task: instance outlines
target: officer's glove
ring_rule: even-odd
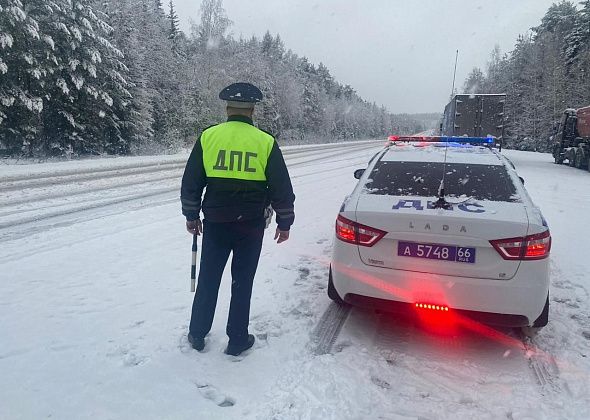
[[[202,223],[200,219],[196,219],[198,220],[191,221],[187,220],[186,223],[186,228],[188,232],[192,235],[200,235],[202,232]]]

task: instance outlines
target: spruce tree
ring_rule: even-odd
[[[41,147],[41,134],[40,120],[42,112],[47,109],[45,92],[48,82],[48,78],[55,69],[57,60],[55,51],[56,47],[43,16],[50,10],[54,10],[55,6],[51,9],[52,1],[48,4],[40,0],[28,1],[26,9],[21,0],[7,0],[0,5],[0,79],[0,153],[12,155],[29,155]]]

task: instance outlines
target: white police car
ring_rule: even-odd
[[[549,257],[551,238],[548,227],[539,209],[534,205],[512,163],[498,152],[489,147],[471,144],[479,139],[428,138],[395,138],[385,149],[372,158],[366,170],[357,170],[354,176],[361,180],[343,204],[336,221],[336,236],[330,270],[328,294],[335,302],[395,311],[399,310],[436,311],[448,312],[489,324],[516,327],[542,327],[548,323]]]

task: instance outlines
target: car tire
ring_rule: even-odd
[[[554,163],[557,164],[561,164],[563,163],[563,159],[561,153],[561,147],[560,147],[557,145],[556,144],[553,148],[553,150],[552,154],[554,158]]]
[[[542,312],[539,317],[535,320],[532,326],[534,328],[541,328],[547,325],[548,324],[549,316],[549,296],[548,294],[545,305]]]
[[[568,165],[571,167],[575,167],[576,153],[576,148],[570,148],[566,153],[566,157],[568,160]]]
[[[584,166],[583,159],[584,161],[584,154],[581,148],[577,148],[575,154],[574,164],[575,168],[580,169]]]
[[[345,301],[340,297],[334,286],[333,282],[332,271],[331,267],[330,265],[327,293],[329,298],[333,301],[339,305],[346,305]]]
[[[524,336],[533,339],[537,336],[539,332],[542,328],[541,327],[537,328],[538,327],[525,326],[527,327],[521,327],[521,331]]]

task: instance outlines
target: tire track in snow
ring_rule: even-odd
[[[552,395],[550,394],[561,395],[565,392],[570,398],[572,394],[566,381],[560,378],[560,372],[555,357],[549,353],[542,350],[535,342],[534,338],[528,337],[521,330],[517,330],[517,334],[523,344],[524,354],[532,374],[540,388],[542,395]]]
[[[477,400],[472,388],[459,385],[476,379],[480,386],[490,387],[491,391],[500,386],[518,387],[523,374],[530,372],[533,383],[539,386],[540,393],[543,397],[550,396],[572,395],[567,382],[560,378],[558,364],[553,356],[539,348],[534,339],[526,336],[518,329],[496,331],[507,338],[506,344],[481,334],[467,331],[460,328],[450,333],[444,330],[448,327],[437,326],[431,333],[417,318],[383,314],[379,318],[377,329],[373,343],[375,350],[392,369],[407,371],[411,372],[412,383],[426,389],[437,389],[441,392],[454,394],[454,399],[462,403]],[[514,341],[510,347],[506,347],[510,341]],[[494,377],[489,377],[487,373],[493,373]],[[459,366],[466,371],[455,369]]]
[[[432,345],[438,340],[441,347],[459,350],[463,345],[459,337],[453,334],[445,335],[436,333],[432,336],[425,332],[416,324],[417,320],[405,315],[379,312],[372,320],[377,323],[372,343],[373,349],[386,363],[391,368],[397,370],[401,369],[405,377],[408,372],[411,378],[411,383],[425,395],[435,388],[445,394],[452,394],[454,400],[460,403],[469,403],[472,399],[471,390],[463,388],[460,384],[466,381],[471,373],[453,369],[452,360],[444,360],[438,347]]]
[[[0,193],[10,191],[37,188],[59,184],[67,184],[77,182],[97,180],[102,180],[114,178],[124,178],[129,176],[142,175],[167,171],[177,171],[184,168],[186,161],[182,163],[173,163],[151,164],[139,167],[106,170],[106,169],[92,171],[65,175],[45,176],[41,178],[21,179],[16,179],[12,181],[6,182],[0,187]]]
[[[321,355],[330,353],[334,344],[337,340],[338,336],[350,313],[350,305],[339,305],[334,302],[331,302],[327,309],[326,309],[312,333],[311,342],[313,349],[313,353],[317,355]]]
[[[76,224],[139,210],[167,205],[179,201],[176,196],[170,198],[170,193],[166,192],[160,196],[148,196],[149,200],[140,201],[136,200],[126,201],[125,205],[97,208],[98,212],[81,212],[74,217],[63,220],[66,217],[51,219],[49,223],[44,225],[39,225],[36,223],[32,223],[20,226],[18,231],[8,231],[0,234],[0,243],[13,241],[26,237],[35,235],[43,231],[47,231],[58,228],[66,228]],[[78,240],[74,241],[69,240],[65,242],[58,240],[53,242],[49,248],[46,243],[40,244],[35,241],[31,243],[23,250],[20,248],[13,252],[9,246],[4,246],[3,253],[0,259],[0,263],[4,263],[35,255],[41,252],[50,251],[78,244],[103,235],[87,235]],[[128,229],[134,229],[138,226],[133,226]]]
[[[175,179],[179,179],[181,173],[175,170],[173,174],[169,175],[161,174],[155,178],[143,179],[132,181],[126,181],[118,183],[114,186],[113,185],[99,186],[94,186],[91,191],[85,189],[81,189],[77,191],[66,191],[50,193],[44,195],[27,197],[15,200],[11,199],[9,205],[6,207],[16,207],[16,209],[2,212],[0,212],[0,217],[8,215],[22,212],[18,206],[25,204],[34,203],[35,207],[31,211],[40,209],[35,205],[40,202],[64,198],[69,198],[92,194],[101,191],[107,191],[142,185],[152,183]],[[52,207],[51,205],[42,208]]]
[[[2,214],[23,214],[23,217],[11,220],[0,224],[0,231],[8,229],[13,229],[20,225],[24,225],[58,217],[69,215],[80,212],[92,210],[140,199],[144,199],[152,196],[156,196],[168,192],[172,192],[178,190],[178,184],[167,188],[163,188],[148,192],[142,191],[141,188],[137,188],[134,193],[117,198],[91,198],[70,206],[67,202],[63,204],[68,208],[43,213],[42,210],[61,206],[54,203],[44,206],[38,202],[34,210],[41,212],[34,215],[24,215],[28,210],[20,212],[18,206],[6,206],[9,208]],[[301,161],[293,162],[288,165],[291,168],[302,166],[312,161],[323,160],[328,160],[333,157],[356,153],[358,150],[367,148],[367,144],[356,144],[352,147],[348,147],[344,149],[339,145],[337,151],[334,151],[335,147],[326,148],[329,152],[323,152],[319,158],[315,152],[312,159],[304,159]],[[86,194],[92,194],[96,191],[115,191],[123,187],[135,186],[139,187],[147,181],[137,181],[137,182],[118,184],[110,186],[105,186],[94,189]],[[54,195],[49,194],[40,202],[62,197],[70,197],[70,194],[64,192],[61,190]],[[15,239],[14,235],[4,235],[0,235],[0,242],[10,239]],[[176,175],[166,175],[162,180],[176,178]],[[146,182],[153,183],[159,180],[158,179],[151,179]],[[73,195],[83,196],[83,193]],[[368,147],[376,147],[372,145]]]
[[[78,206],[72,206],[66,209],[22,218],[15,221],[0,223],[0,230],[18,225],[22,225],[30,223],[34,223],[53,218],[70,215],[74,213],[101,208],[136,200],[155,196],[167,193],[171,191],[170,187],[144,193],[134,194],[118,198],[98,200],[93,200],[88,203],[83,203]],[[3,236],[0,236],[0,243],[3,239]]]
[[[47,171],[35,174],[14,175],[2,177],[4,182],[0,187],[0,192],[26,188],[31,188],[60,183],[68,183],[88,180],[109,178],[114,177],[120,177],[144,173],[156,172],[162,169],[184,168],[187,158],[184,156],[180,158],[167,159],[163,156],[163,161],[159,162],[147,162],[125,163],[104,167],[99,167],[87,169],[61,169],[51,172]],[[316,146],[312,146],[283,150],[283,156],[302,157],[297,155],[314,155],[318,151],[357,147],[365,147],[378,143],[371,141],[363,143],[356,142],[349,144],[332,144]],[[101,162],[99,161],[90,161],[91,162]]]

